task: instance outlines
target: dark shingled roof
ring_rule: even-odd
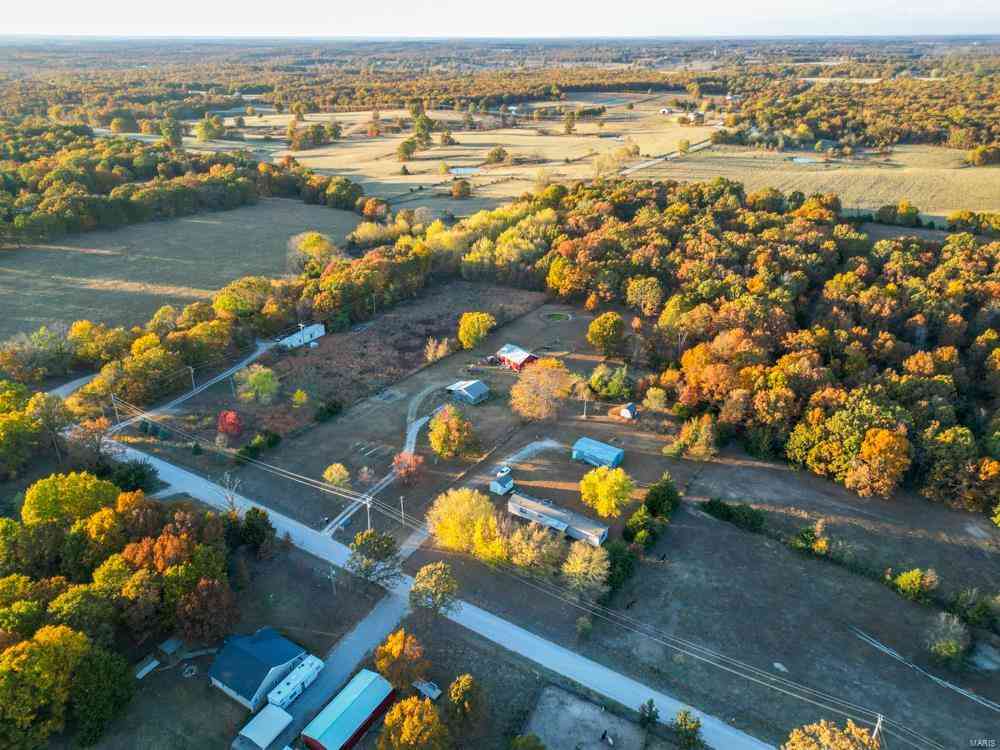
[[[285,638],[272,628],[266,627],[249,636],[230,636],[209,669],[209,676],[217,680],[242,697],[251,700],[270,670],[275,667],[287,663],[304,653],[304,649]]]

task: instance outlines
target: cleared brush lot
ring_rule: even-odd
[[[64,238],[56,242],[0,251],[0,296],[4,300],[0,320],[0,339],[57,322],[69,323],[84,318],[127,327],[143,323],[163,304],[183,305],[210,298],[217,289],[243,275],[254,274],[279,277],[286,270],[286,243],[291,236],[311,228],[329,234],[339,242],[356,226],[360,218],[352,213],[285,199],[263,199],[258,204],[227,211],[133,225],[114,231],[100,231]]]

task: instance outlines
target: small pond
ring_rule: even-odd
[[[451,167],[448,172],[453,175],[473,175],[478,174],[482,171],[481,167]]]

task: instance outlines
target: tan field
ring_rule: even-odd
[[[369,138],[366,133],[372,112],[307,114],[300,127],[337,120],[343,129],[343,139],[330,145],[298,152],[287,151],[284,135],[292,116],[288,114],[246,117],[245,142],[184,143],[187,147],[213,149],[250,146],[261,157],[277,159],[289,154],[319,173],[342,175],[362,184],[367,192],[408,208],[424,207],[461,216],[496,206],[531,189],[541,170],[550,180],[569,181],[595,177],[595,156],[612,153],[634,143],[643,156],[655,156],[674,151],[681,140],[696,142],[709,137],[713,127],[678,125],[676,115],[661,115],[658,110],[686,94],[581,93],[570,94],[565,101],[550,103],[582,107],[600,105],[608,107],[601,126],[595,121],[581,121],[572,135],[565,135],[561,120],[531,121],[523,117],[516,127],[499,128],[499,118],[490,114],[474,116],[482,130],[464,131],[464,113],[448,110],[432,110],[427,115],[451,129],[458,144],[446,147],[435,144],[405,164],[410,175],[401,174],[403,164],[396,157],[397,146],[412,134],[412,130]],[[459,202],[447,195],[453,176],[442,169],[446,168],[481,168],[480,173],[463,175],[473,186],[473,197]],[[517,164],[485,166],[486,154],[497,145],[503,147]],[[401,110],[380,110],[380,122],[390,126],[399,118],[409,119],[409,112]],[[225,122],[233,127],[236,120],[230,116]],[[265,134],[275,140],[263,141]]]
[[[681,159],[636,172],[634,178],[704,180],[720,176],[744,183],[748,191],[772,186],[786,192],[799,190],[807,194],[833,192],[840,195],[844,208],[872,210],[886,204],[894,204],[905,198],[918,207],[925,218],[939,222],[952,211],[964,208],[979,211],[1000,211],[1000,168],[992,167],[971,168],[963,165],[964,152],[933,146],[898,146],[889,158],[871,158],[825,163],[814,152],[778,153],[727,146],[707,149]],[[817,160],[809,163],[794,163],[792,157]]]
[[[126,326],[143,323],[163,304],[183,305],[210,298],[214,291],[240,276],[251,274],[278,276],[286,271],[286,241],[293,235],[313,228],[342,241],[360,220],[355,214],[287,199],[265,199],[252,206],[165,221],[131,225],[115,231],[92,232],[32,246],[0,252],[0,296],[4,301],[4,313],[0,318],[0,339],[57,322],[71,323],[80,318]]]

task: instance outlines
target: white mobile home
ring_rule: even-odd
[[[599,546],[607,539],[608,527],[580,514],[559,507],[547,501],[539,500],[514,492],[508,497],[508,513],[535,522],[560,532],[572,538],[585,541],[594,546]]]

